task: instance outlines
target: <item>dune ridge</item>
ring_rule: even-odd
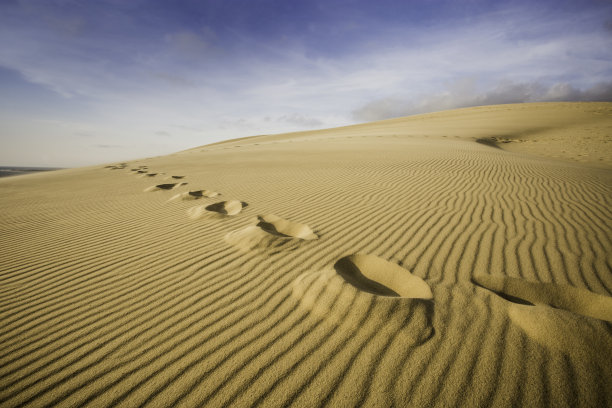
[[[603,407],[612,404],[611,329],[608,306],[612,295],[612,165],[609,161],[612,103],[553,103],[491,106],[450,111],[323,131],[260,136],[208,145],[162,157],[0,179],[0,406],[212,406],[496,406],[566,406]]]

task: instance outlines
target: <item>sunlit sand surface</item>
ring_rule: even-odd
[[[569,406],[601,407],[612,406],[612,103],[550,103],[488,106],[428,114],[330,130],[250,137],[204,146],[161,157],[0,179],[0,406],[109,406],[284,406],[451,407]]]

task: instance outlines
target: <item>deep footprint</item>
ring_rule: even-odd
[[[230,200],[216,203],[205,207],[205,211],[215,212],[220,214],[232,216],[241,213],[242,209],[248,206],[247,202],[242,202],[238,200]]]
[[[368,319],[372,321],[383,322],[402,328],[398,333],[400,343],[405,347],[421,345],[431,339],[436,334],[433,324],[434,302],[428,299],[374,295],[354,286],[342,277],[336,270],[330,268],[319,271],[309,271],[298,276],[291,284],[291,296],[298,301],[298,306],[318,319],[322,319],[328,324],[338,324],[348,321],[358,325]]]
[[[205,217],[220,217],[233,216],[239,214],[242,210],[249,205],[245,202],[242,202],[238,200],[229,200],[209,205],[201,205],[193,207],[187,210],[187,215],[193,220]],[[188,199],[187,197],[182,199]],[[175,196],[174,198],[179,196]]]
[[[334,268],[339,275],[346,281],[358,289],[373,294],[381,296],[388,296],[419,299],[432,299],[433,295],[429,285],[422,279],[401,266],[395,264],[373,255],[356,254],[342,258],[335,263]]]
[[[195,200],[205,198],[212,198],[216,197],[220,195],[220,193],[208,190],[197,190],[195,191],[191,191],[178,194],[169,199],[168,201],[185,200]]]
[[[145,192],[155,191],[166,190],[172,190],[187,184],[188,183],[182,182],[184,183],[171,183],[159,184],[154,186],[148,187],[150,188],[145,189]]]
[[[117,165],[111,165],[105,166],[105,168],[113,170],[124,169],[129,165],[126,163],[121,163]]]
[[[256,249],[265,251],[270,250],[274,251],[291,250],[296,249],[301,241],[309,241],[318,239],[318,237],[308,225],[302,224],[284,219],[274,215],[264,215],[253,219],[253,224],[235,231],[228,233],[225,237],[226,242],[242,250],[252,250]]]
[[[284,237],[297,238],[305,240],[313,240],[318,238],[318,237],[309,226],[283,219],[283,218],[270,214],[271,215],[258,216],[258,222],[256,226],[270,234]]]
[[[582,315],[542,305],[532,306],[526,306],[518,304],[510,304],[508,308],[508,314],[512,322],[519,327],[530,338],[545,347],[582,358],[585,351],[587,355],[599,355],[603,361],[609,361],[612,357],[612,339],[608,336],[601,333],[608,333],[607,323],[602,320],[597,320],[584,324]]]
[[[479,274],[472,278],[473,282],[482,287],[492,291],[510,301],[515,303],[547,306],[568,311],[585,316],[612,322],[612,297],[605,296],[571,286],[549,283],[532,282],[526,280],[499,275]]]

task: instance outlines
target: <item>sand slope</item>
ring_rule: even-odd
[[[430,114],[322,131],[246,138],[202,147],[158,158],[2,179],[0,189],[0,406],[373,406],[612,406],[612,393],[612,107],[610,103],[555,103],[490,106]]]

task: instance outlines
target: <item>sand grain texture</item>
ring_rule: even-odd
[[[612,284],[612,103],[550,103],[489,106],[449,111],[328,130],[251,137],[204,146],[162,157],[0,179],[0,407],[258,406],[475,407],[549,406],[612,407],[612,328],[610,306]]]

